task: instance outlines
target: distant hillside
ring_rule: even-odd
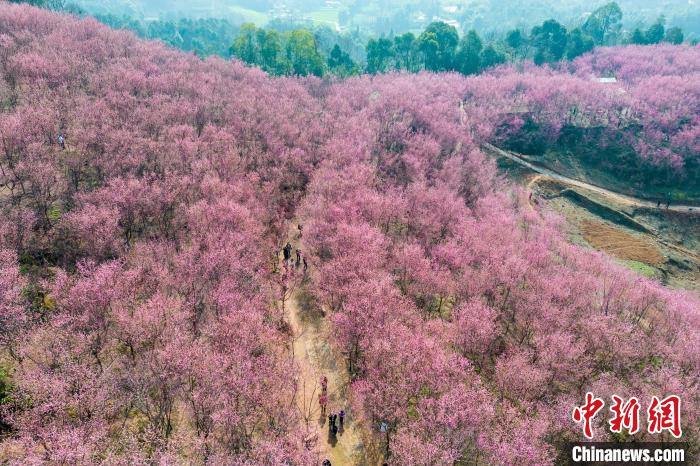
[[[588,14],[609,1],[601,0],[592,3],[580,0],[568,0],[564,2],[553,0],[480,0],[467,2],[460,0],[270,0],[261,1],[241,0],[198,0],[190,1],[114,0],[105,1],[87,0],[71,0],[92,13],[111,13],[163,18],[184,17],[211,17],[254,22],[259,25],[274,19],[289,20],[309,20],[321,25],[337,26],[350,31],[358,27],[365,32],[376,34],[402,33],[409,30],[420,31],[431,21],[440,19],[453,23],[463,31],[474,28],[484,33],[495,32],[503,33],[510,29],[519,28],[529,29],[549,18],[556,18],[568,26],[580,25]],[[680,26],[691,35],[700,36],[700,11],[694,1],[676,0],[661,2],[654,0],[619,0],[619,4],[625,13],[624,24],[626,29],[631,30],[641,24],[650,25],[663,15],[666,19],[668,26]]]

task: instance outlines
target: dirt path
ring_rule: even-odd
[[[344,375],[344,367],[340,366],[327,342],[327,323],[318,317],[307,315],[301,310],[297,298],[293,297],[288,306],[288,315],[290,326],[297,337],[294,343],[294,355],[300,369],[302,384],[299,394],[310,415],[309,429],[317,436],[317,447],[319,448],[321,460],[329,458],[333,466],[366,464],[360,426],[348,404],[348,381]],[[330,441],[327,416],[321,416],[318,398],[320,391],[319,381],[322,374],[328,378],[328,412],[338,412],[341,408],[347,412],[343,431],[338,433],[335,443]]]
[[[496,154],[507,158],[535,172],[560,182],[588,190],[597,193],[613,200],[619,203],[635,207],[642,207],[656,209],[658,203],[637,198],[619,193],[575,179],[567,177],[549,169],[535,165],[526,160],[522,157],[512,152],[506,151],[487,143],[483,146],[488,150]],[[700,212],[700,207],[687,205],[670,205],[668,209],[664,207],[659,210],[667,210],[682,212]]]
[[[300,378],[296,401],[304,421],[308,421],[309,439],[314,439],[319,453],[319,463],[327,458],[335,466],[369,465],[375,463],[368,460],[363,440],[366,436],[359,415],[352,410],[349,401],[349,379],[344,360],[334,352],[328,342],[329,328],[328,320],[321,311],[314,307],[304,305],[304,283],[299,283],[286,304],[286,317],[294,336],[293,352],[299,371]],[[346,413],[343,431],[339,431],[334,441],[330,436],[327,415],[331,412],[338,413],[342,408]],[[328,406],[326,415],[322,416],[318,400],[321,392],[320,379],[323,374],[328,378]],[[295,241],[290,241],[296,250]]]

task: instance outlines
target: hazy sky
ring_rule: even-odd
[[[528,27],[552,17],[567,25],[578,23],[594,9],[605,4],[609,0],[68,0],[76,3],[91,13],[108,13],[133,16],[143,19],[169,19],[179,17],[210,17],[227,18],[237,23],[248,21],[263,25],[273,20],[292,21],[303,21],[320,25],[324,24],[340,30],[359,28],[381,34],[385,27],[395,31],[414,29],[419,29],[431,20],[440,19],[451,23],[460,29],[473,27],[484,32],[501,30],[514,27]],[[700,31],[700,0],[617,0],[624,13],[623,22],[628,28],[643,23],[651,23],[663,14],[670,25],[680,24],[686,31]]]

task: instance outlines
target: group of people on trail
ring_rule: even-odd
[[[338,413],[332,412],[328,414],[329,428],[329,434],[331,439],[335,439],[336,434],[343,429],[345,416],[345,411],[341,409]],[[321,392],[319,396],[319,404],[321,408],[321,415],[325,417],[328,403],[328,378],[324,375],[320,378]]]
[[[295,252],[296,260],[292,262],[292,247],[288,241],[282,250],[283,254],[285,269],[293,263],[295,268],[298,268],[303,265],[304,273],[308,268],[306,257],[302,253],[301,249],[297,248]]]
[[[344,410],[340,410],[339,413],[331,413],[328,415],[329,425],[329,433],[334,439],[338,432],[343,430],[345,414]],[[335,424],[337,420],[338,424]]]

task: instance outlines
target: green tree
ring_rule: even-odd
[[[506,38],[506,44],[511,48],[516,50],[520,48],[523,43],[523,38],[522,33],[519,29],[515,29],[508,32]]]
[[[682,43],[684,40],[684,35],[682,29],[679,27],[672,27],[667,29],[664,37],[664,42],[672,43],[677,45]]]
[[[639,28],[635,28],[631,36],[630,41],[633,44],[642,45],[646,43],[646,40],[644,34]]]
[[[245,23],[241,26],[239,34],[234,41],[230,49],[230,54],[244,62],[250,64],[258,64],[257,27],[251,23]]]
[[[539,65],[544,63],[557,61],[561,59],[566,51],[567,41],[567,32],[566,28],[556,21],[552,19],[545,21],[542,25],[533,27],[531,34],[531,41],[537,48],[537,52],[535,56],[535,63]]]
[[[281,61],[281,53],[282,49],[280,36],[277,31],[271,30],[259,29],[256,34],[257,47],[259,52],[260,64],[265,71],[276,74],[280,74],[284,73],[284,65]]]
[[[465,75],[477,74],[481,68],[481,55],[483,47],[482,41],[475,30],[470,30],[461,40],[456,62],[458,70]]]
[[[357,64],[351,59],[350,55],[342,50],[338,44],[336,44],[331,51],[328,58],[328,68],[331,73],[337,76],[345,77],[357,74],[359,70]]]
[[[318,51],[316,41],[313,35],[310,31],[301,29],[291,31],[286,34],[286,58],[290,68],[290,74],[302,76],[312,75],[323,76],[325,69],[325,61]]]
[[[416,38],[414,34],[410,32],[394,37],[394,49],[396,57],[397,68],[413,72],[419,71],[419,61],[417,55],[416,42]]]
[[[486,46],[481,54],[481,69],[485,69],[502,64],[506,62],[506,58],[505,54],[499,52],[491,45]]]
[[[437,72],[454,70],[455,54],[459,39],[457,31],[455,28],[443,22],[432,22],[418,38],[419,47],[424,56],[425,69]]]
[[[390,62],[394,56],[393,44],[389,39],[383,38],[377,39],[370,39],[367,44],[366,48],[367,54],[367,72],[373,74],[386,72],[389,68]]]
[[[581,55],[590,51],[594,48],[595,44],[593,39],[582,32],[578,27],[569,32],[567,42],[567,50],[566,55],[567,59],[572,60]]]
[[[590,36],[596,44],[611,44],[616,42],[622,26],[621,22],[623,15],[622,11],[616,2],[611,2],[595,10],[587,19],[581,28],[581,32],[585,35]]]
[[[95,19],[113,29],[125,29],[133,31],[139,36],[144,37],[146,33],[144,28],[140,22],[128,16],[118,16],[111,14],[104,15],[95,15]]]
[[[662,15],[656,22],[645,31],[644,35],[644,39],[646,44],[657,44],[662,41],[665,35],[665,19]]]

